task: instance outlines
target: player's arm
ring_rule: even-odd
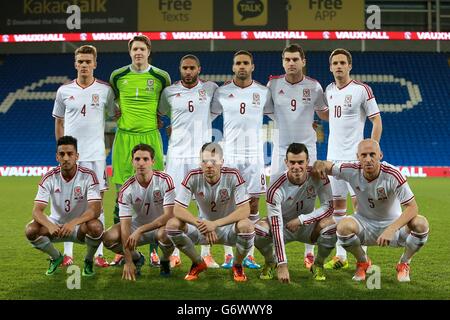
[[[59,234],[61,238],[62,237],[68,236],[74,230],[75,226],[80,225],[94,219],[98,219],[101,213],[101,199],[97,200],[91,201],[88,202],[88,207],[84,213],[79,217],[76,218],[68,222],[62,226]]]
[[[197,218],[192,215],[188,210],[187,207],[182,206],[181,204],[177,202],[174,207],[174,216],[180,220],[186,223],[196,226],[198,225]]]
[[[199,229],[202,233],[210,232],[215,230],[216,228],[234,223],[244,219],[248,218],[250,214],[250,205],[248,200],[244,203],[238,205],[234,211],[228,215],[222,218],[212,221],[206,221],[204,220]]]
[[[63,118],[55,117],[55,136],[56,140],[57,140],[63,136],[64,136],[64,120]]]
[[[371,138],[379,142],[381,138],[382,130],[382,122],[380,114],[378,114],[374,116],[369,118],[373,125],[372,129]]]
[[[51,236],[55,236],[59,233],[60,227],[49,220],[44,212],[48,204],[40,202],[35,202],[34,205],[32,213],[33,219],[41,225],[48,229],[49,233]]]
[[[317,191],[320,202],[320,207],[315,209],[311,213],[307,214],[302,214],[298,216],[298,220],[300,221],[301,225],[308,225],[314,223],[332,215],[333,213],[333,201],[331,187],[328,177],[322,181],[324,182],[321,182],[322,186]]]
[[[316,113],[317,115],[320,119],[328,122],[329,120],[329,110],[327,107],[327,109],[323,111],[319,110],[316,110]]]
[[[127,242],[130,236],[131,232],[131,221],[132,221],[131,217],[125,217],[120,219],[121,238],[124,256],[125,258],[125,264],[123,270],[122,279],[127,280],[136,281],[136,268],[133,262],[132,257],[131,249],[127,247]]]
[[[328,175],[332,175],[333,162],[322,160],[318,160],[314,162],[311,172],[312,177],[315,179],[326,179]]]

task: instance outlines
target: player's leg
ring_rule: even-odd
[[[156,236],[156,242],[157,240],[162,252],[162,256],[160,260],[160,275],[164,277],[170,276],[170,269],[172,268],[171,263],[171,258],[173,254],[175,247],[168,237],[166,233],[165,226],[161,226],[157,231]]]
[[[353,216],[344,218],[337,224],[337,230],[336,234],[338,239],[337,244],[340,244],[343,248],[349,252],[356,258],[357,262],[356,271],[352,279],[356,281],[361,281],[365,280],[367,270],[371,264],[370,260],[367,256],[361,245],[362,243],[360,238],[364,232],[363,227],[354,215]]]
[[[259,208],[259,194],[257,194],[252,197],[250,201],[250,214],[249,218],[252,223],[254,224],[260,219]],[[243,262],[244,267],[252,269],[258,269],[261,267],[260,266],[256,261],[254,257],[254,246],[252,246],[249,250]],[[265,179],[265,175],[264,174],[262,179],[266,180]]]
[[[318,248],[317,252],[317,256],[310,270],[313,274],[314,279],[317,280],[322,281],[326,279],[324,271],[324,262],[334,248],[336,244],[336,225],[334,220],[332,217],[328,217],[319,221],[315,223],[314,228],[310,236],[311,242],[316,243]]]
[[[313,244],[305,243],[304,246],[305,246],[304,255],[304,265],[306,269],[310,270],[312,265],[314,264],[315,258],[314,250],[315,246]],[[317,155],[316,148],[315,144],[313,145],[307,145],[307,147],[309,155],[309,163],[312,165],[317,159]]]
[[[73,257],[74,259],[73,252],[73,242],[64,242],[64,257],[63,261],[62,266],[69,266],[73,264]]]
[[[429,228],[429,224],[427,220],[424,216],[419,215],[414,218],[408,223],[406,228],[403,228],[399,231],[404,233],[403,238],[406,236],[405,245],[405,249],[396,267],[397,271],[397,277],[398,281],[403,282],[409,282],[410,280],[409,274],[410,270],[410,265],[412,257],[424,246],[428,239]]]
[[[234,263],[232,268],[233,272],[234,280],[240,282],[248,280],[243,269],[243,260],[247,257],[250,250],[253,247],[254,243],[255,234],[254,225],[249,219],[244,219],[239,221],[235,224],[236,240],[236,255]]]
[[[224,245],[223,244],[224,252],[224,261],[222,265],[221,264],[221,268],[227,269],[231,269],[234,262],[234,257],[233,248],[232,246]]]
[[[84,266],[82,274],[84,276],[93,276],[95,273],[93,268],[94,262],[94,256],[99,246],[102,242],[103,232],[104,230],[103,225],[99,219],[93,219],[80,225],[77,233],[77,237],[81,242],[84,239],[87,249],[84,261]]]
[[[275,258],[273,252],[273,242],[270,230],[270,227],[267,218],[263,218],[258,221],[255,225],[255,240],[254,245],[260,252],[264,256],[265,263],[259,276],[260,279],[264,280],[268,280],[273,279],[275,274],[276,264]]]
[[[41,225],[37,222],[33,220],[26,225],[25,232],[27,238],[31,245],[35,248],[43,252],[48,254],[50,257],[50,264],[46,274],[51,275],[55,273],[58,267],[63,261],[63,255],[56,249],[51,241],[51,238],[47,228]]]
[[[171,241],[179,250],[185,254],[191,259],[192,263],[189,273],[184,278],[189,281],[197,280],[199,273],[207,269],[207,265],[203,260],[201,256],[195,249],[194,242],[199,242],[200,234],[197,228],[187,224],[176,218],[171,218],[166,225],[166,232],[167,236]],[[194,239],[195,241],[191,240]]]

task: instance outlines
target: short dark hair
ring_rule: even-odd
[[[154,158],[155,151],[150,145],[141,143],[141,144],[136,145],[132,150],[132,159],[134,158],[134,154],[138,151],[148,151],[150,154],[152,161]]]
[[[216,153],[222,160],[223,156],[223,152],[222,148],[218,143],[208,142],[203,145],[201,149],[201,153],[202,155],[205,151],[209,151],[214,156]]]
[[[57,148],[61,145],[73,145],[76,151],[77,151],[77,139],[71,136],[61,136],[57,141]]]
[[[75,50],[75,59],[78,54],[92,54],[94,58],[95,61],[97,57],[97,51],[95,47],[91,45],[83,45]]]
[[[305,54],[302,48],[299,44],[295,43],[293,43],[284,48],[284,49],[282,53],[282,58],[284,58],[284,57],[285,52],[296,53],[294,52],[299,52],[301,59],[304,60],[305,58]]]
[[[237,56],[240,55],[245,55],[250,57],[252,65],[253,64],[254,64],[252,52],[251,54],[249,51],[245,50],[240,50],[238,51],[234,54],[233,59]]]
[[[331,52],[329,59],[329,63],[331,64],[332,58],[333,56],[341,54],[345,55],[347,57],[348,63],[350,66],[352,63],[352,57],[351,53],[347,50],[342,48],[338,48]]]
[[[182,62],[187,59],[191,59],[196,61],[198,67],[200,67],[200,61],[198,57],[192,54],[188,54],[184,56],[180,59],[180,65],[181,67]]]
[[[301,143],[291,143],[288,147],[286,153],[286,160],[288,157],[288,153],[297,154],[299,154],[303,152],[306,154],[308,160],[309,158],[309,153],[307,148],[305,144]]]
[[[148,49],[149,50],[151,50],[151,42],[149,38],[147,36],[143,35],[137,35],[130,39],[128,43],[128,48],[130,52],[133,44],[133,42],[138,41],[144,42]]]

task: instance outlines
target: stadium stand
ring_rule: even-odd
[[[368,83],[372,88],[382,111],[383,131],[381,145],[386,154],[386,161],[398,165],[450,166],[450,81],[450,69],[447,55],[436,53],[406,53],[353,53],[353,69],[351,73],[354,78]],[[3,63],[0,67],[0,151],[0,165],[18,166],[29,165],[54,165],[54,120],[52,116],[53,101],[57,88],[66,81],[75,77],[72,54],[56,54],[36,55],[18,54],[3,56]],[[219,52],[207,53],[197,53],[202,63],[203,78],[221,83],[227,79],[231,79],[232,52]],[[265,84],[269,76],[283,73],[279,52],[256,52],[254,79]],[[333,79],[328,67],[328,52],[307,52],[307,74],[318,80],[324,89]],[[108,80],[111,70],[129,63],[129,56],[125,53],[100,53],[96,75],[99,79]],[[179,79],[178,66],[179,59],[186,53],[158,53],[153,56],[154,64],[169,72],[173,81]],[[328,129],[327,123],[323,123],[325,142],[318,144],[318,158],[325,158]],[[367,122],[365,135],[370,136],[371,124]],[[215,128],[221,129],[221,118],[213,123]],[[163,131],[164,149],[167,150],[167,137]],[[107,160],[110,164],[110,155]]]

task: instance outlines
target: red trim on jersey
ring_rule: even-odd
[[[245,183],[245,181],[242,176],[239,170],[233,168],[227,167],[222,167],[221,172],[222,173],[229,173],[234,174],[236,175],[238,180],[238,185],[236,186],[242,185],[240,184]]]
[[[353,80],[353,81],[355,84],[360,85],[364,87],[366,91],[368,96],[367,101],[373,99],[371,98],[375,98],[374,97],[371,87],[366,84],[362,82],[356,81],[358,80]]]
[[[44,204],[48,204],[48,202],[47,201],[39,200],[34,200],[34,202],[43,203]]]
[[[401,205],[404,205],[408,203],[414,199],[415,197],[416,196],[412,196],[411,198],[403,202],[401,202]]]
[[[271,217],[271,222],[273,238],[277,240],[274,242],[278,245],[275,246],[275,251],[278,261],[285,261],[282,248],[282,241],[280,233],[280,227],[279,220],[280,218],[276,216],[272,216],[274,217]]]
[[[369,119],[374,117],[380,114],[380,112],[377,112],[373,114],[368,116]]]
[[[311,77],[305,75],[304,78],[305,76],[305,78],[318,83],[320,84],[319,81]]]
[[[228,80],[224,82],[222,86],[225,86],[232,83],[233,80]]]
[[[330,208],[321,215],[320,216],[309,219],[303,221],[303,224],[309,224],[313,223],[317,221],[319,221],[327,217],[332,215],[334,211],[334,208],[332,207],[328,207]]]
[[[273,200],[274,195],[276,191],[287,179],[287,174],[285,173],[279,177],[274,183],[274,184],[270,186],[267,192],[267,196],[266,201],[267,202],[270,204],[274,205]]]
[[[189,206],[175,199],[174,201],[183,207],[186,208]]]
[[[78,79],[75,79],[75,81],[76,85],[82,89],[83,90],[87,89],[88,88],[93,85],[96,81],[95,77],[93,81],[93,82],[87,86],[86,87],[82,87],[78,82]]]
[[[78,171],[81,171],[79,172],[90,174],[93,178],[94,185],[97,184],[99,184],[99,181],[94,171],[85,167],[79,166],[78,167]]]
[[[52,115],[54,118],[63,119],[65,118],[63,117],[58,116],[53,113],[52,114]]]
[[[164,204],[163,207],[166,207],[173,206],[176,204],[174,203],[170,203],[168,204]]]
[[[107,82],[97,79],[95,79],[95,81],[101,84],[103,84],[109,87],[111,87],[111,85]]]
[[[125,204],[123,203],[122,202],[123,192],[133,183],[134,183],[136,179],[135,176],[132,176],[123,184],[119,192],[118,198],[118,202],[122,204]]]
[[[64,86],[66,86],[70,84],[71,84],[77,80],[75,79],[71,80],[69,80],[69,81],[61,85],[60,88]]]
[[[201,168],[197,168],[197,169],[190,170],[186,176],[183,180],[181,184],[186,187],[186,188],[190,190],[190,189],[187,185],[188,182],[192,175],[202,174],[203,172]]]
[[[60,170],[60,166],[57,166],[46,173],[42,178],[39,184],[42,188],[44,183],[46,179],[55,174],[59,174]]]
[[[87,201],[89,202],[94,201],[102,201],[101,197],[100,199],[94,199],[96,198],[92,199],[88,199]]]
[[[160,171],[155,171],[152,173],[157,176],[163,178],[166,182],[168,186],[168,189],[165,191],[168,192],[172,190],[175,189],[173,180],[171,176],[164,172]]]
[[[288,81],[288,78],[287,80],[286,75],[284,75],[284,79],[287,83],[291,85],[295,85],[301,83],[304,79],[305,81],[305,76],[302,77],[302,79],[296,82],[292,82]]]
[[[128,219],[132,218],[132,215],[129,215],[125,216],[119,216],[119,219]]]
[[[285,77],[285,74],[281,75],[270,75],[269,77],[269,81],[273,79],[279,79]]]
[[[338,90],[341,90],[345,88],[354,81],[351,79],[350,81],[341,88],[338,87],[336,82],[335,81],[335,85]]]
[[[235,86],[239,88],[244,89],[250,87],[255,81],[256,80],[252,80],[252,81],[248,86],[242,87],[236,84],[234,80],[234,78],[232,81]]]
[[[387,166],[383,164],[381,164],[380,167],[381,171],[388,173],[395,177],[399,184],[400,185],[396,187],[398,187],[402,185],[406,182],[406,180],[398,170],[392,167]]]
[[[238,206],[242,204],[250,201],[252,199],[250,198],[247,199],[241,202],[236,204],[236,206]]]

